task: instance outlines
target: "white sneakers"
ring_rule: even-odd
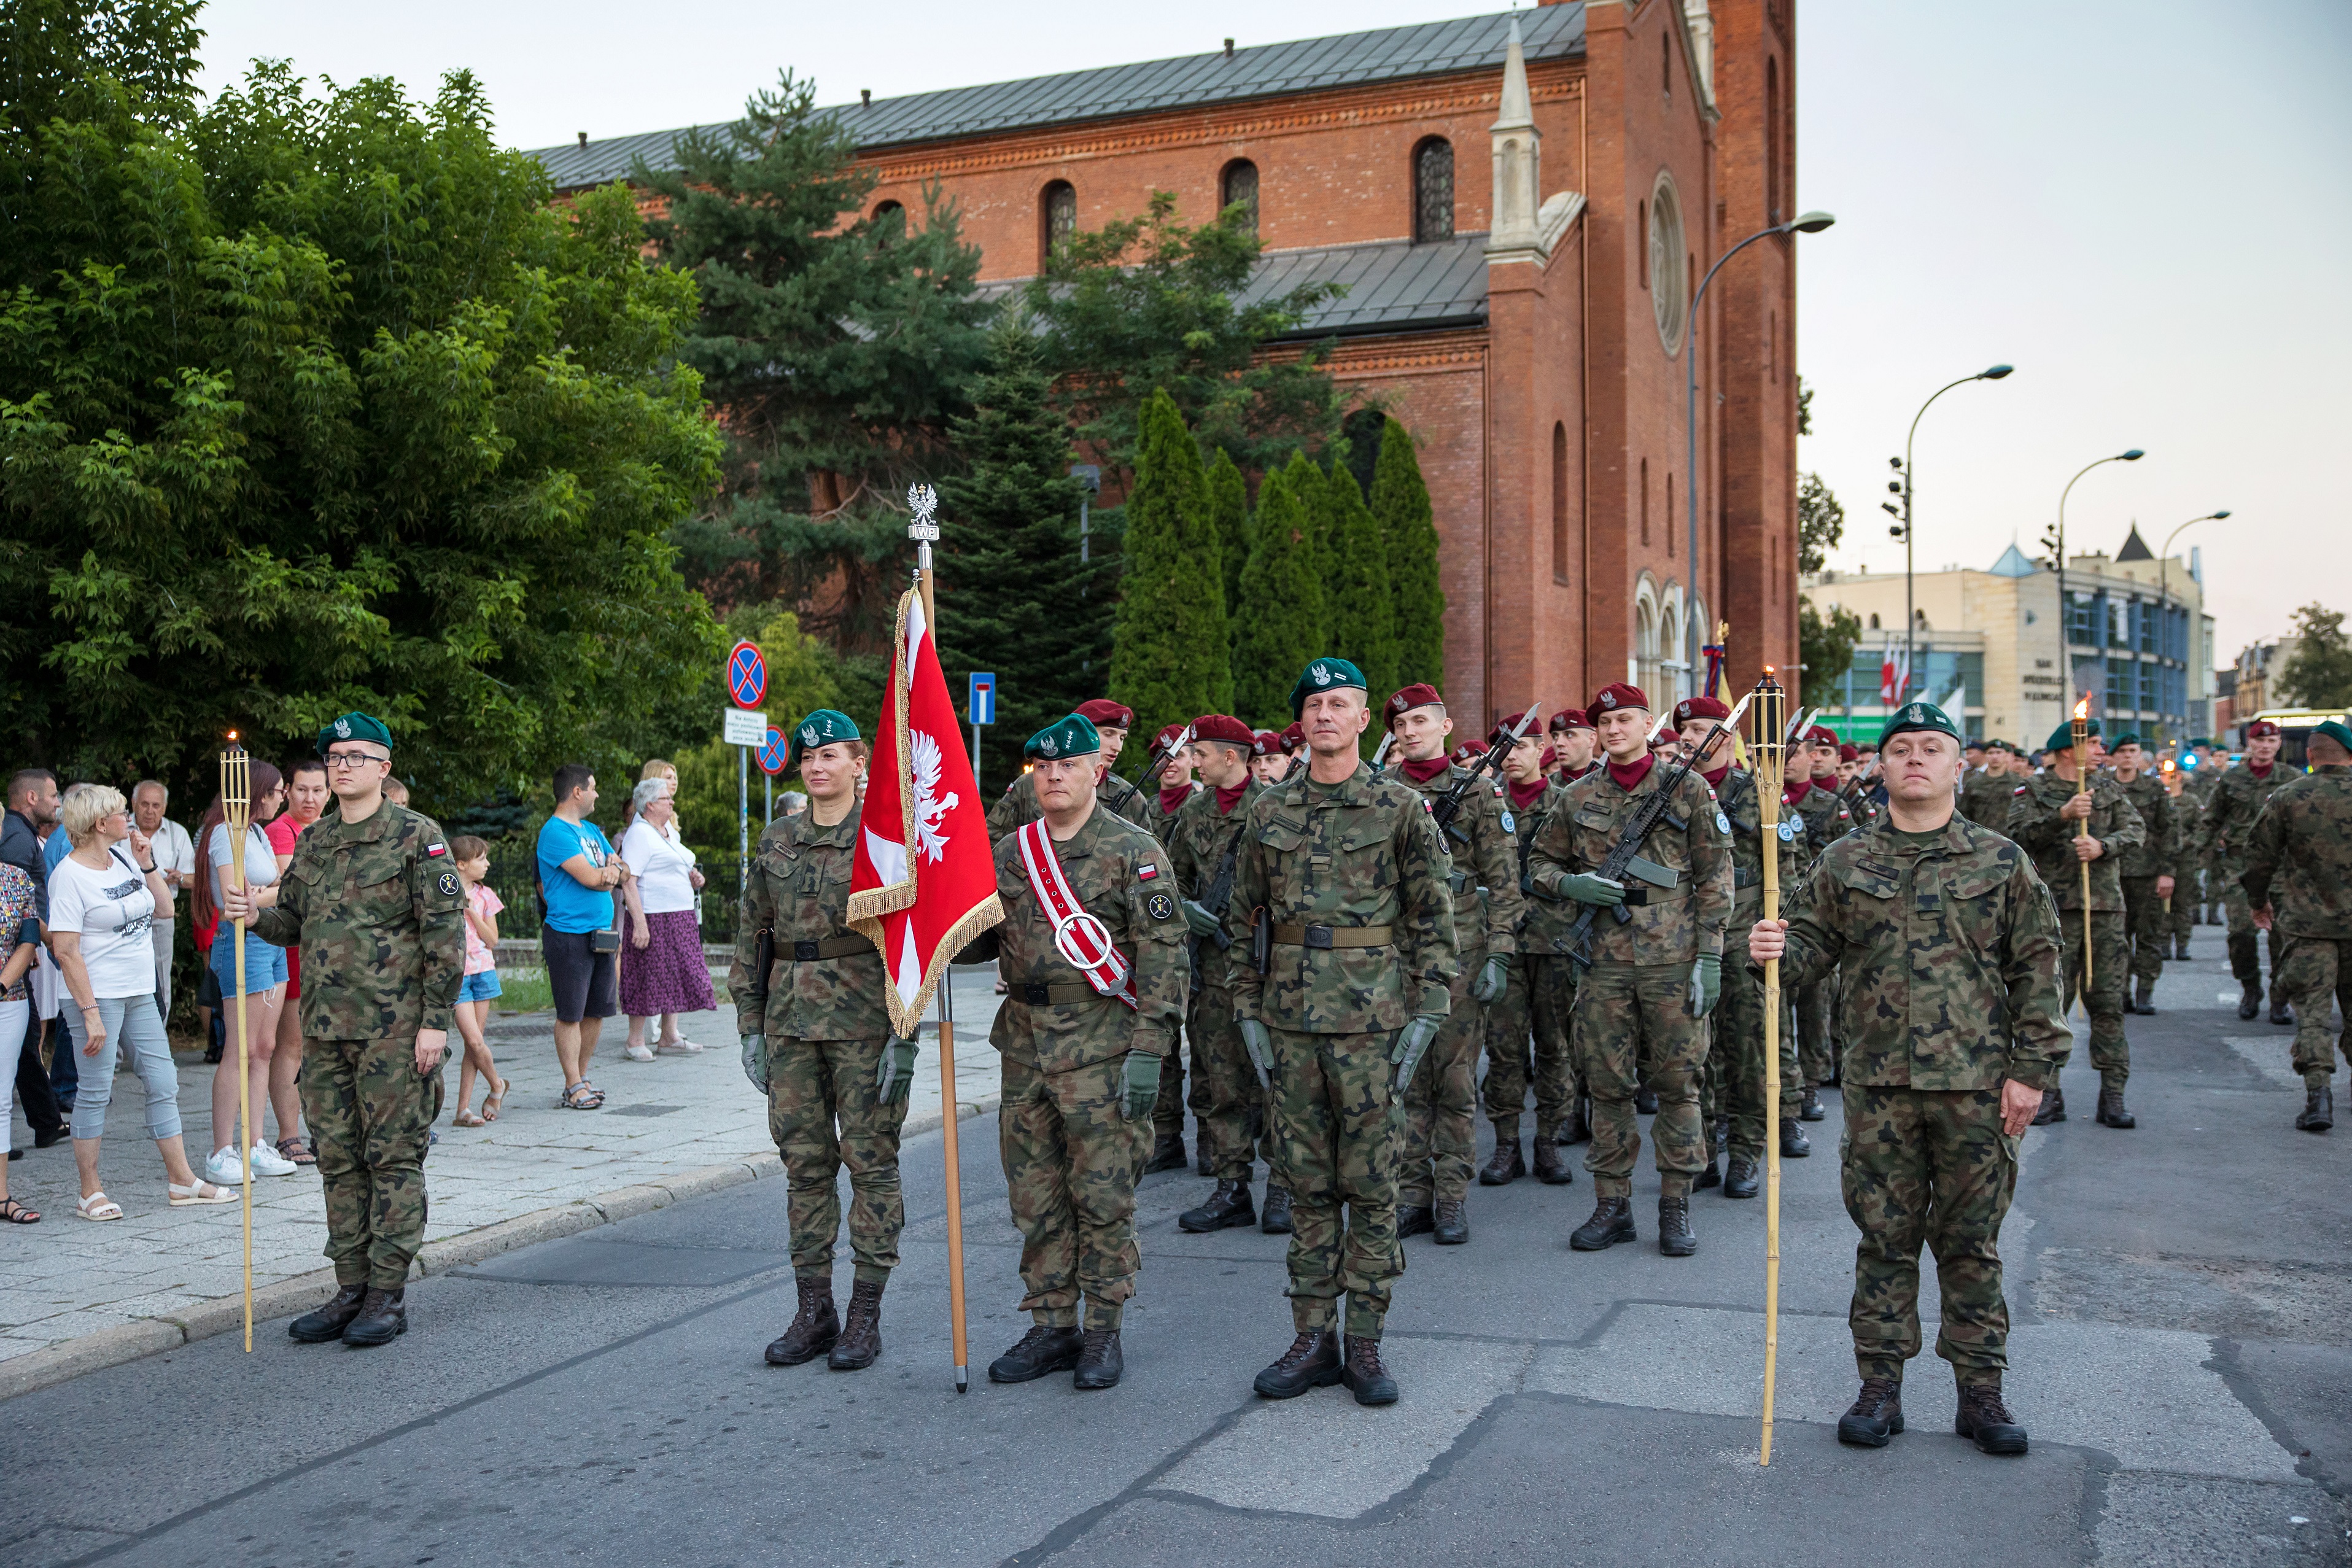
[[[299,1168],[295,1163],[279,1154],[268,1144],[257,1142],[251,1148],[249,1154],[255,1174],[258,1176],[279,1176],[294,1173]]]
[[[244,1166],[234,1146],[225,1146],[213,1153],[204,1166],[204,1180],[218,1186],[242,1186],[245,1180]],[[265,1143],[256,1142],[248,1152],[256,1177],[289,1175],[299,1168]]]

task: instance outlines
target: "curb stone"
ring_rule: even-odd
[[[782,1174],[781,1157],[766,1152],[680,1173],[656,1183],[637,1184],[542,1209],[425,1245],[412,1265],[412,1278],[431,1278],[530,1245],[585,1231],[704,1194]],[[196,1341],[243,1329],[242,1296],[213,1299],[168,1313],[110,1327],[0,1363],[0,1402],[69,1381],[80,1375],[184,1347]],[[254,1300],[255,1326],[311,1310],[331,1298],[337,1288],[331,1268],[256,1287]],[[940,1111],[909,1118],[900,1131],[902,1140],[939,1130],[945,1119]],[[959,1121],[971,1121],[997,1109],[1001,1097],[991,1094],[958,1104]]]

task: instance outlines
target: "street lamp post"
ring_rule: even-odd
[[[1689,584],[1685,592],[1684,611],[1688,679],[1695,695],[1702,665],[1701,640],[1704,632],[1694,606],[1698,581],[1698,476],[1696,470],[1696,342],[1700,304],[1713,279],[1726,262],[1748,246],[1765,238],[1794,233],[1815,234],[1833,226],[1834,216],[1817,209],[1757,232],[1727,250],[1709,268],[1691,300],[1684,349],[1686,369],[1685,427],[1686,435],[1687,570]]]
[[[2133,448],[2093,461],[2077,472],[2062,491],[2055,538],[2055,571],[2060,616],[2061,659],[2071,689],[2074,683],[2071,635],[2071,608],[2067,596],[2064,512],[2067,498],[2077,481],[2095,468],[2111,462],[2136,462],[2145,456],[2144,449]]]
[[[2189,520],[2179,525],[2168,535],[2159,554],[2159,625],[2168,621],[2168,563],[2171,546],[2180,531],[2201,521],[2225,520],[2232,514],[2227,508]],[[2186,671],[2190,663],[2189,649],[2194,647],[2195,639],[2193,636],[2187,639],[2183,658],[2184,677],[2183,707],[2185,719],[2186,697]],[[2159,647],[2159,660],[2164,657]]]
[[[1905,699],[1912,674],[1916,668],[1913,542],[1913,506],[1915,485],[1913,449],[1917,426],[1929,406],[1946,393],[1960,385],[1979,381],[2000,381],[2013,373],[2013,367],[2004,363],[1945,385],[1923,404],[1912,422],[1906,438],[1905,456],[1897,465],[1903,476],[1897,489],[1902,498],[1901,521],[1896,531],[1906,544],[1906,657],[1904,668],[1904,689],[1895,693],[1898,705]],[[1892,503],[1883,503],[1892,511]]]

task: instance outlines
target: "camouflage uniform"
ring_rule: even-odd
[[[1195,939],[1193,1004],[1190,1030],[1194,1054],[1193,1083],[1204,1097],[1205,1108],[1197,1114],[1198,1132],[1208,1175],[1218,1180],[1250,1180],[1255,1142],[1272,1165],[1275,1150],[1273,1139],[1265,1135],[1265,1092],[1241,1041],[1234,1014],[1234,973],[1247,963],[1248,944],[1239,942],[1221,951],[1211,938]],[[1251,779],[1229,813],[1220,810],[1214,790],[1199,791],[1171,820],[1164,838],[1179,891],[1185,899],[1202,900],[1231,851],[1238,873],[1239,844],[1248,830],[1250,810],[1266,787]]]
[[[2176,873],[2183,887],[2176,889],[2174,930],[2177,935],[2185,939],[2192,923],[2218,924],[2221,899],[2220,879],[2212,865],[2204,816],[2222,775],[2219,766],[2206,765],[2188,773],[2174,807],[2180,821],[2180,871]]]
[[[300,948],[304,983],[299,1002],[305,1056],[299,1088],[324,1190],[328,1233],[326,1249],[340,1285],[401,1291],[425,1232],[428,1203],[422,1166],[444,1094],[441,1075],[417,1071],[414,1044],[421,1029],[450,1030],[463,971],[466,897],[437,823],[387,800],[356,825],[331,811],[300,836],[273,906],[260,911],[249,929],[274,945]]]
[[[1582,1087],[1570,1047],[1575,965],[1566,953],[1565,936],[1580,905],[1525,897],[1516,938],[1517,952],[1505,994],[1486,1009],[1485,1037],[1487,1068],[1483,1088],[1484,1109],[1494,1127],[1498,1145],[1517,1144],[1528,1089],[1535,1090],[1537,1139],[1555,1139],[1570,1118]],[[1525,807],[1513,807],[1517,861],[1512,886],[1523,888],[1528,859],[1538,826],[1566,796],[1558,783],[1548,783],[1540,796]]]
[[[883,1052],[891,1036],[882,958],[871,941],[844,926],[859,823],[856,812],[826,828],[805,811],[771,825],[759,840],[745,894],[729,984],[742,1027],[764,1032],[768,1060],[770,1130],[786,1170],[790,1254],[799,1278],[830,1279],[840,1224],[838,1173],[846,1165],[853,1192],[848,1227],[857,1281],[883,1283],[897,1266],[904,1213],[898,1155],[906,1104],[883,1100],[877,1082]],[[772,931],[772,965],[762,974],[758,964],[758,933]]]
[[[1592,1140],[1585,1160],[1601,1200],[1627,1196],[1641,1140],[1633,1103],[1643,1060],[1660,1107],[1652,1127],[1663,1196],[1687,1199],[1693,1179],[1707,1162],[1712,1133],[1700,1126],[1698,1083],[1707,1047],[1706,1023],[1685,1011],[1694,963],[1700,953],[1720,954],[1733,896],[1731,838],[1711,792],[1698,775],[1687,773],[1679,782],[1670,814],[1685,824],[1680,831],[1663,820],[1642,846],[1643,858],[1681,876],[1671,891],[1630,880],[1626,922],[1601,910],[1591,927],[1586,951],[1592,961],[1578,982],[1573,1017],[1574,1040],[1592,1106]],[[1573,784],[1538,830],[1530,852],[1530,879],[1538,895],[1556,897],[1562,875],[1597,870],[1615,847],[1623,820],[1662,785],[1669,765],[1654,760],[1630,792],[1604,768]]]
[[[2105,1088],[2120,1090],[2129,1076],[2129,1055],[2124,1023],[2124,999],[2129,959],[2123,890],[2118,870],[2127,851],[2145,844],[2147,831],[2119,784],[2107,773],[2094,774],[2090,791],[2094,805],[2087,832],[2104,846],[2101,857],[2090,862],[2090,985],[2084,988],[2083,878],[2070,843],[2077,835],[2077,825],[2057,816],[2077,790],[2053,770],[2021,783],[2013,792],[2009,837],[2026,849],[2065,918],[2061,929],[2064,960],[2062,1017],[2081,994],[2091,1021],[2089,1051]],[[2071,1057],[2071,1033],[2068,1047],[2056,1059],[2061,1069]]]
[[[1817,858],[1798,892],[1781,969],[1782,984],[1803,983],[1841,966],[1848,980],[1843,1001],[1844,1046],[1842,1185],[1846,1209],[1862,1232],[1849,1318],[1860,1375],[1897,1380],[1923,1343],[1917,1307],[1919,1251],[1923,1241],[1936,1257],[1942,1304],[1937,1354],[1952,1363],[1960,1383],[1997,1382],[2006,1364],[2007,1316],[1996,1240],[2017,1176],[2016,1142],[2002,1132],[2000,1086],[2007,1079],[2038,1090],[2053,1083],[2072,1039],[2060,1007],[2060,916],[2022,848],[1958,816],[1936,835],[1905,835],[1885,821],[1836,841]]]
[[[1314,783],[1305,770],[1253,802],[1227,920],[1228,935],[1246,953],[1256,910],[1265,910],[1274,938],[1265,973],[1245,961],[1233,973],[1235,1018],[1264,1023],[1273,1047],[1271,1101],[1283,1174],[1295,1205],[1286,1272],[1296,1330],[1314,1333],[1331,1328],[1346,1294],[1345,1335],[1377,1341],[1404,1256],[1397,1237],[1392,1042],[1413,1015],[1447,1015],[1457,955],[1448,856],[1420,795],[1360,762],[1349,778],[1333,786]]]
[[[1486,1030],[1485,1007],[1470,997],[1470,987],[1491,953],[1517,956],[1516,929],[1525,903],[1519,889],[1515,820],[1499,783],[1482,782],[1468,788],[1443,837],[1453,863],[1448,874],[1458,952],[1447,1020],[1427,1049],[1404,1095],[1403,1143],[1397,1178],[1400,1206],[1428,1207],[1435,1201],[1463,1199],[1471,1182],[1475,1152],[1476,1066]],[[1427,781],[1416,781],[1400,769],[1388,776],[1434,804],[1468,776],[1469,770],[1452,763]]]
[[[1141,804],[1138,809],[1138,815],[1130,819],[1165,845],[1168,840],[1168,834],[1174,818],[1183,809],[1181,804],[1177,812],[1171,812],[1164,808],[1158,789],[1138,790]],[[1192,796],[1202,793],[1202,786],[1196,782],[1190,784],[1187,804]]]
[[[2171,916],[2157,889],[2158,877],[2174,873],[2179,827],[2171,797],[2158,771],[2147,770],[2127,784],[2117,784],[2143,821],[2147,841],[2122,853],[2117,868],[2125,898],[2130,974],[2136,984],[2152,990],[2160,974],[2168,948]]]
[[[2250,836],[2240,892],[2251,907],[2273,906],[2273,931],[2284,933],[2275,973],[2286,1000],[2294,1005],[2296,1026],[2293,1062],[2309,1087],[2325,1086],[2332,1077],[2335,1049],[2341,1047],[2352,1060],[2352,769],[2333,765],[2315,768],[2271,795]],[[2331,994],[2342,1009],[2347,1032],[2332,1045],[2327,1035]]]
[[[2267,774],[2258,777],[2247,764],[2234,765],[2220,775],[2205,811],[2203,826],[2210,872],[2221,881],[2219,900],[2227,911],[2229,955],[2233,977],[2249,988],[2261,985],[2261,967],[2256,930],[2242,883],[2255,821],[2273,793],[2301,774],[2284,761],[2274,761]],[[2272,973],[2271,1002],[2274,1007],[2283,1000],[2278,980],[2284,937],[2275,925],[2266,938]]]
[[[1804,1085],[1816,1087],[1836,1081],[1839,1069],[1833,1030],[1833,1008],[1837,981],[1834,972],[1818,984],[1793,988],[1801,1066]],[[1853,828],[1852,815],[1832,792],[1814,784],[1792,807],[1782,806],[1784,816],[1791,811],[1802,820],[1810,844],[1816,852]]]
[[[1717,797],[1732,827],[1734,897],[1727,943],[1734,950],[1723,971],[1723,994],[1713,1018],[1708,1077],[1716,1083],[1715,1102],[1729,1121],[1728,1152],[1732,1158],[1760,1162],[1765,1149],[1764,993],[1759,973],[1751,973],[1743,957],[1744,933],[1762,917],[1763,837],[1759,800],[1753,773],[1735,767],[1727,773]],[[1803,820],[1783,810],[1777,824],[1778,877],[1782,914],[1790,913],[1811,852]],[[1801,1100],[1796,1039],[1784,1016],[1779,1034],[1780,1118],[1785,1123],[1796,1121]]]
[[[967,952],[972,963],[995,956],[1008,988],[990,1036],[1002,1058],[1001,1150],[1013,1218],[1023,1234],[1021,1307],[1046,1328],[1082,1326],[1093,1330],[1118,1330],[1141,1260],[1133,1226],[1135,1183],[1149,1123],[1125,1118],[1124,1058],[1132,1051],[1171,1057],[1184,1012],[1187,968],[1172,872],[1158,842],[1123,818],[1098,807],[1054,852],[1077,900],[1104,925],[1131,966],[1139,1007],[1100,994],[1055,945],[1053,918],[1033,891],[1015,837],[1009,834],[994,846],[997,889],[1006,917]]]
[[[1181,1142],[1188,1103],[1197,1124],[1207,1112],[1210,1093],[1200,1074],[1201,994],[1196,983],[1189,994],[1184,1034],[1192,1044],[1189,1094],[1186,1088],[1188,1070],[1186,1053],[1181,1046],[1167,1056],[1153,1114],[1155,1140]],[[1163,810],[1157,788],[1139,788],[1136,793],[1139,804],[1130,820],[1165,846],[1175,814]],[[1190,788],[1196,795],[1201,788],[1195,782]]]
[[[1031,775],[1025,772],[1015,777],[988,813],[987,826],[992,843],[1001,842],[1022,826],[1043,816]],[[1097,805],[1110,810],[1132,825],[1143,825],[1150,802],[1144,792],[1115,774],[1107,773],[1097,785]]]
[[[2004,835],[2016,781],[2005,768],[1997,773],[1989,768],[1970,772],[1961,784],[1958,810],[1969,820],[1993,832]]]

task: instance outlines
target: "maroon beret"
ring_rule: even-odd
[[[1616,682],[1605,686],[1596,693],[1587,710],[1596,722],[1599,715],[1625,709],[1650,710],[1650,701],[1639,688],[1627,683]]]
[[[1168,748],[1184,733],[1185,725],[1171,722],[1162,728],[1154,738],[1153,745],[1154,751]]]
[[[1302,723],[1295,721],[1280,732],[1279,740],[1286,752],[1294,753],[1306,745]]]
[[[1443,706],[1444,700],[1441,694],[1433,687],[1425,683],[1416,683],[1403,688],[1391,696],[1382,707],[1385,726],[1392,727],[1396,720],[1413,709],[1424,706]]]
[[[1835,731],[1825,726],[1815,725],[1807,730],[1802,739],[1807,744],[1835,746],[1842,744],[1841,739]]]
[[[1674,710],[1674,722],[1677,727],[1695,719],[1705,721],[1720,721],[1728,719],[1731,710],[1727,705],[1714,698],[1704,696],[1696,696],[1678,700]]]
[[[1593,727],[1583,710],[1575,708],[1562,708],[1555,712],[1549,722],[1549,729],[1555,733],[1562,733],[1574,729],[1590,729]]]
[[[2281,732],[2279,727],[2275,722],[2265,721],[2257,721],[2248,725],[2245,731],[2246,738],[2250,741],[2255,739],[2278,736]]]
[[[1232,716],[1221,714],[1202,715],[1194,721],[1193,731],[1196,741],[1223,742],[1245,749],[1253,748],[1255,736],[1250,727]]]
[[[1270,756],[1286,752],[1282,736],[1274,731],[1262,729],[1255,731],[1252,745],[1253,753],[1257,756]]]
[[[1098,727],[1110,727],[1125,731],[1132,726],[1134,715],[1130,709],[1107,699],[1097,699],[1081,704],[1074,710]]]
[[[1853,762],[1858,760],[1860,756],[1859,747],[1852,743],[1842,743],[1839,748],[1841,762]]]
[[[1486,753],[1486,748],[1483,742],[1465,742],[1451,755],[1451,760],[1457,764],[1467,767],[1473,765]]]
[[[1526,710],[1522,710],[1503,716],[1497,722],[1489,741],[1496,741],[1516,730],[1526,716]],[[1543,732],[1539,728],[1530,730],[1528,738],[1540,739]]]

